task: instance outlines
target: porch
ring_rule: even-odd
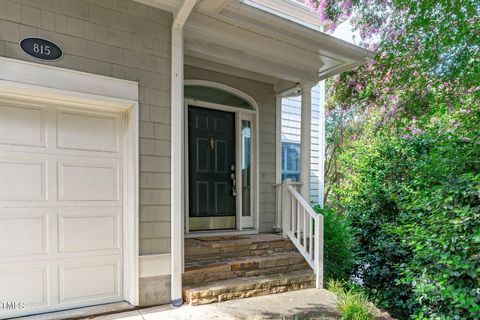
[[[245,5],[244,1],[205,1],[185,0],[174,11],[172,28],[171,131],[171,296],[173,305],[181,305],[184,300],[194,304],[315,286],[320,289],[323,285],[323,219],[310,207],[310,192],[312,129],[312,88],[319,81],[359,64],[368,56],[367,52],[292,20],[277,17],[263,7]],[[300,190],[282,182],[281,155],[281,98],[301,95],[300,162]],[[251,234],[283,231],[279,241],[289,242],[289,251],[280,254],[270,247],[261,255],[256,255],[258,244]],[[324,163],[324,109],[320,108],[319,132],[320,165]],[[309,274],[292,275],[292,281],[283,284],[284,274],[299,271]],[[247,287],[242,287],[246,278],[262,277],[269,272],[269,279],[248,279]],[[261,269],[268,259],[275,267]],[[199,251],[198,261],[193,260],[191,252]],[[199,237],[220,236],[200,241]],[[319,190],[323,189],[323,179],[320,178]],[[211,290],[219,282],[223,283],[215,290]],[[320,168],[319,177],[324,176]],[[266,289],[259,293],[258,288]]]

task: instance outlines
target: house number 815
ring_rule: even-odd
[[[28,55],[38,59],[52,61],[60,59],[63,55],[62,49],[56,44],[46,39],[41,38],[29,37],[30,38],[25,38],[21,40],[19,44],[22,50]]]
[[[35,53],[45,54],[46,55],[50,55],[51,51],[49,46],[40,45],[37,43],[36,42],[33,46],[33,49]]]

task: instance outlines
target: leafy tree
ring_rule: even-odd
[[[379,305],[387,308],[400,318],[429,319],[477,319],[480,312],[480,99],[480,3],[476,0],[307,0],[309,4],[333,30],[338,22],[349,19],[360,36],[360,44],[377,52],[375,59],[356,69],[334,78],[330,84],[328,107],[331,115],[327,121],[330,146],[327,163],[335,164],[327,172],[327,184],[330,188],[328,201],[341,214],[351,220],[358,239],[359,249],[355,276]]]

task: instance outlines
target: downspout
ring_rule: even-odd
[[[183,251],[184,229],[183,225],[184,205],[184,154],[183,150],[184,142],[184,79],[183,28],[187,19],[197,2],[197,0],[185,0],[174,17],[172,25],[171,62],[171,302],[173,306],[179,306],[183,304],[182,291]]]

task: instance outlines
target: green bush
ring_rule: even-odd
[[[350,226],[350,221],[345,216],[338,214],[330,207],[326,206],[322,208],[318,205],[314,206],[314,210],[324,216],[324,278],[327,280],[331,279],[347,281],[352,273],[353,268],[355,265],[355,260],[356,244],[353,232]]]
[[[341,320],[374,320],[375,318],[373,307],[369,302],[365,294],[362,292],[354,288],[346,289],[344,284],[338,280],[329,280],[327,283],[327,289],[336,294],[336,306],[341,315]]]
[[[387,308],[398,318],[431,319],[478,319],[480,312],[480,129],[480,107],[476,105],[467,112],[462,110],[428,117],[429,121],[413,135],[381,130],[360,140],[342,154],[340,164],[345,182],[334,191],[336,199],[340,199],[338,205],[351,219],[360,247],[357,260],[356,273],[370,295],[375,298],[375,305]]]

